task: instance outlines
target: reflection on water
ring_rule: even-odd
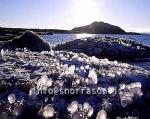
[[[92,34],[88,34],[84,33],[85,34],[75,34],[75,38],[77,39],[90,37],[94,37],[96,35]]]
[[[123,38],[129,40],[137,41],[139,42],[150,46],[150,35],[127,35],[111,34],[56,34],[52,35],[42,35],[43,38],[52,44],[56,44],[57,43],[69,41],[82,38],[91,37],[106,37],[104,36],[119,38]]]

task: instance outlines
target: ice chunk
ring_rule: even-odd
[[[55,112],[53,108],[49,105],[46,105],[43,110],[43,117],[48,118],[49,118],[53,117]]]
[[[74,74],[75,73],[75,69],[76,69],[75,65],[71,65],[68,69],[68,74]]]
[[[52,86],[53,81],[51,80],[53,79],[49,79],[49,81],[48,79],[46,84],[48,87]]]
[[[91,57],[91,62],[93,62],[95,64],[99,64],[99,59],[94,56]]]
[[[63,57],[65,55],[61,54],[60,53],[60,57]]]
[[[140,49],[140,46],[137,46],[137,49]]]
[[[141,86],[142,86],[140,82],[136,82],[132,83],[126,86],[128,90],[129,89],[130,91],[130,89],[137,88],[141,88]]]
[[[89,65],[86,65],[85,68],[86,69],[88,70],[90,67]]]
[[[26,47],[24,48],[24,52],[27,52],[28,51]]]
[[[44,84],[42,85],[46,85],[48,78],[49,77],[45,74],[43,75],[42,75],[39,81],[39,83]]]
[[[54,50],[51,50],[50,53],[53,57],[55,52],[54,51]]]
[[[94,109],[92,108],[91,107],[88,111],[87,115],[89,118],[93,115]]]
[[[108,94],[112,94],[115,93],[116,89],[114,88],[116,87],[110,86],[108,88]]]
[[[102,110],[98,112],[96,119],[107,119],[107,114],[105,110]]]
[[[90,106],[88,102],[84,102],[83,107],[85,110],[89,109]]]
[[[109,65],[110,63],[110,62],[106,57],[105,59],[101,59],[100,63],[105,65]]]
[[[111,72],[108,72],[107,74],[107,78],[108,77],[114,78],[115,76],[115,74]]]
[[[83,71],[85,69],[84,66],[82,66],[79,68]]]
[[[76,79],[76,84],[80,84],[80,79]]]
[[[116,73],[119,77],[121,75],[121,71],[116,71]]]
[[[97,84],[98,80],[97,78],[97,74],[94,69],[91,69],[89,72],[88,77],[92,80],[93,84]]]
[[[82,61],[81,62],[84,60],[80,57],[78,57],[78,61]]]
[[[121,63],[120,66],[123,67],[128,68],[129,66],[129,64],[125,63]]]
[[[78,55],[76,54],[71,58],[74,59],[78,58]]]
[[[78,102],[77,101],[73,101],[67,108],[70,113],[72,114],[76,112],[78,108]]]
[[[41,54],[49,54],[49,52],[47,51],[42,51]]]
[[[2,48],[1,50],[1,54],[2,60],[4,57],[5,52]]]
[[[16,98],[15,94],[11,94],[9,95],[8,96],[8,100],[10,104],[11,104],[15,103],[16,99]]]
[[[140,82],[135,82],[130,84],[131,86],[131,88],[141,88],[142,86]]]
[[[47,85],[48,77],[45,73],[44,75],[42,75],[40,79],[38,81],[37,85],[37,89],[42,90],[46,90],[47,89]]]
[[[126,87],[127,86],[126,85],[124,83],[120,84],[119,88],[120,86],[119,90],[124,90]]]
[[[125,95],[121,97],[121,103],[122,107],[125,107],[133,102],[133,98],[129,96],[125,96]]]
[[[118,62],[116,61],[112,62],[115,64],[113,65],[118,65]]]

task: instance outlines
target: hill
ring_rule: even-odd
[[[74,33],[83,33],[98,34],[126,34],[126,32],[124,30],[117,26],[112,25],[107,23],[101,22],[94,22],[89,25],[78,27],[72,29],[71,32]]]

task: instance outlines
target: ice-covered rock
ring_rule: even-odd
[[[61,50],[72,51],[78,53],[84,53],[88,55],[89,56],[95,56],[99,58],[105,58],[119,60],[126,60],[140,58],[149,58],[150,56],[150,47],[148,46],[143,45],[139,43],[133,41],[129,41],[122,39],[106,38],[107,37],[103,38],[89,38],[85,41],[86,40],[79,39],[72,41],[61,44],[56,45],[55,49],[57,50]],[[131,45],[128,45],[129,44]]]

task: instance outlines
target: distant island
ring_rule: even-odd
[[[125,34],[126,32],[124,30],[117,26],[112,25],[107,23],[101,22],[94,22],[89,25],[78,27],[72,29],[71,31],[75,33],[82,33],[97,34]]]
[[[94,22],[89,25],[78,27],[76,27],[71,30],[67,30],[53,29],[35,29],[27,28],[29,29],[25,28],[10,28],[0,27],[0,40],[4,39],[6,40],[16,36],[22,35],[21,34],[28,30],[31,30],[39,35],[45,35],[62,34],[70,34],[75,33],[73,34],[81,33],[98,34],[132,34],[139,35],[139,33],[129,32],[127,32],[119,27],[119,26],[112,25],[108,23],[102,22]]]
[[[140,33],[128,32],[127,32],[119,27],[114,25],[112,25],[108,23],[102,22],[96,22],[98,21],[94,22],[89,25],[78,27],[72,29],[71,32],[74,33],[82,33],[97,34],[138,34]]]

